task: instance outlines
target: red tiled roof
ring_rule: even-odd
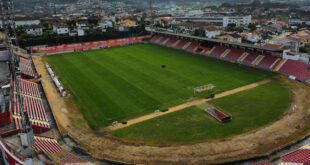
[[[281,48],[284,46],[281,44],[272,44],[269,43],[262,45],[268,47],[273,48]]]
[[[297,36],[290,36],[288,37],[287,38],[287,39],[298,42],[306,42],[306,40],[302,38],[300,38]]]
[[[155,19],[159,21],[170,22],[174,20],[175,19],[170,19],[163,17],[159,17]]]

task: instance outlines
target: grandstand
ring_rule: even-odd
[[[7,164],[18,164],[22,165],[39,164],[54,164],[50,157],[47,155],[43,159],[41,158],[33,157],[33,152],[48,154],[63,152],[67,154],[60,156],[60,160],[59,164],[70,164],[75,163],[84,164],[88,164],[89,162],[75,155],[68,152],[59,144],[55,138],[40,135],[38,134],[45,133],[49,135],[53,135],[52,131],[55,131],[55,126],[51,125],[50,119],[52,118],[49,107],[44,97],[40,82],[36,77],[36,72],[32,63],[31,56],[26,53],[26,51],[18,47],[14,47],[12,53],[19,59],[18,64],[19,66],[17,72],[10,70],[8,66],[10,51],[5,50],[0,52],[0,111],[0,123],[1,127],[0,134],[1,135],[0,142],[0,148],[4,163]],[[24,132],[24,111],[26,111],[29,117],[31,127],[34,133],[36,133],[33,149],[21,149],[17,150],[22,144],[18,141],[15,140],[19,138],[18,133]],[[18,96],[20,96],[22,104],[21,105]]]
[[[307,68],[307,63],[283,58],[282,54],[284,50],[262,47],[253,45],[239,44],[215,40],[196,37],[191,37],[182,35],[180,36],[172,34],[158,32],[151,36],[143,38],[144,41],[148,39],[151,43],[183,50],[205,56],[235,63],[279,73],[289,76],[293,76],[298,80],[305,82],[310,81],[310,72]],[[44,93],[40,87],[40,81],[35,81],[36,73],[32,65],[31,57],[16,50],[14,54],[19,55],[21,76],[18,80],[19,84],[20,93],[23,98],[24,109],[28,112],[34,133],[45,133],[50,131],[52,128],[47,112],[50,110],[44,106]],[[34,46],[33,50],[41,50],[48,54],[54,54],[67,52],[71,52],[78,50],[105,48],[105,45],[113,46],[117,46],[129,44],[127,41],[114,41],[105,43],[103,45],[86,43],[83,47],[79,44],[65,45],[53,47],[48,47],[42,48]],[[64,148],[55,138],[41,135],[35,135],[35,145],[32,147],[36,153],[53,154],[63,152]],[[307,149],[303,148],[283,156],[282,163],[305,163],[308,161],[305,157],[309,157]],[[16,129],[20,131],[22,128],[22,120],[21,113],[19,109],[19,104],[16,100],[16,93],[10,105],[12,110],[12,119]],[[210,108],[205,111],[220,122],[230,120],[231,116],[225,114],[218,109],[214,108]],[[83,159],[71,153],[67,152],[61,160],[60,164],[69,163],[83,163],[88,162]],[[48,71],[51,77],[55,77],[55,74],[48,65],[48,67],[52,72]],[[130,44],[142,42],[142,39],[137,42],[130,42]],[[259,164],[269,164],[269,162],[263,162]],[[59,88],[59,92],[64,91]]]
[[[164,32],[155,32],[155,35],[149,41],[158,44],[157,39],[164,39],[168,41],[171,40],[171,42],[163,43],[161,41],[161,45],[183,49],[188,51],[197,53],[203,55],[208,55],[211,57],[218,58],[226,61],[237,62],[241,64],[266,70],[273,71],[296,78],[297,79],[306,82],[310,81],[310,70],[306,68],[308,64],[304,62],[284,58],[283,53],[284,50],[276,48],[237,43],[212,39],[208,39],[199,37],[191,36],[180,34],[176,34]],[[174,47],[172,42],[180,41]]]
[[[305,165],[310,164],[310,146],[308,145],[306,145],[296,150],[282,156],[281,158],[284,165],[301,165],[299,164]]]

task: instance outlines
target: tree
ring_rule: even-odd
[[[227,26],[227,31],[235,31],[236,29],[236,24],[234,23],[229,23]]]
[[[253,32],[254,31],[257,29],[255,24],[249,24],[248,27],[250,30],[251,31]]]

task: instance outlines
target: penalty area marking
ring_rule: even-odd
[[[192,101],[179,105],[169,108],[168,107],[168,111],[159,113],[157,112],[138,117],[127,121],[127,124],[118,123],[111,126],[110,126],[103,128],[104,130],[108,129],[109,130],[115,130],[130,126],[144,121],[149,120],[156,117],[161,116],[174,112],[193,106],[205,103],[206,102],[216,99],[218,99],[227,96],[243,91],[254,88],[267,83],[271,82],[270,78],[265,80],[261,81],[244,86],[228,91],[218,94],[217,93],[213,99],[209,98],[209,99],[204,98]]]

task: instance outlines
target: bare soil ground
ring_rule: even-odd
[[[170,146],[155,146],[126,143],[115,139],[102,132],[97,132],[90,130],[78,108],[69,98],[63,98],[58,92],[52,81],[49,77],[44,65],[44,61],[43,57],[34,57],[34,62],[38,72],[42,77],[42,83],[51,107],[61,132],[72,137],[82,145],[85,149],[89,150],[94,157],[100,159],[109,159],[138,164],[209,164],[229,162],[251,158],[258,156],[262,156],[270,153],[310,134],[310,88],[303,84],[289,79],[283,76],[280,77],[290,90],[291,96],[291,106],[287,113],[279,120],[263,128],[229,138],[193,144],[186,144]],[[297,108],[293,111],[295,104]]]
[[[256,87],[267,83],[271,81],[271,80],[267,79],[269,80],[265,80],[255,83],[254,83],[244,86],[228,91],[215,95],[216,96],[212,99],[208,99],[204,98],[203,99],[195,100],[179,105],[169,108],[168,111],[164,112],[156,112],[142,116],[130,120],[125,124],[119,123],[115,125],[104,128],[101,130],[103,131],[107,129],[110,130],[116,130],[122,128],[127,127],[134,124],[148,120],[152,119],[153,118],[168,114],[174,112],[187,108],[192,106],[201,104],[205,102],[220,98],[227,96],[246,90],[251,89]]]

